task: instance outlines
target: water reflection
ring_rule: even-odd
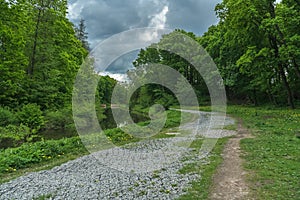
[[[121,109],[119,108],[107,108],[109,109],[105,109],[104,114],[106,117],[107,118],[103,119],[99,122],[102,129],[104,130],[114,128],[118,127],[115,121],[113,116],[112,109],[117,110],[117,111]],[[136,123],[145,121],[149,120],[149,118],[141,114],[133,113],[131,113],[132,120]],[[126,121],[122,123],[118,126],[124,126],[128,123]],[[122,112],[117,112],[120,113],[124,113]]]

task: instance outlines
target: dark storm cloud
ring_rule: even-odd
[[[76,25],[81,17],[82,18],[85,19],[90,42],[94,46],[96,42],[98,42],[114,34],[127,30],[134,28],[144,27],[148,26],[152,16],[157,13],[161,11],[163,7],[163,1],[158,1],[154,0],[157,3],[153,3],[153,0],[110,0],[73,0],[69,2],[69,17]]]
[[[82,10],[81,14],[86,21],[87,22],[88,30],[91,39],[100,39],[111,35],[128,29],[131,25],[135,25],[139,22],[139,18],[136,13],[134,6],[128,6],[124,8],[121,3],[117,7],[116,3],[108,3],[104,1],[98,1],[91,3],[87,3],[85,7]]]
[[[183,29],[194,32],[197,34],[201,34],[206,31],[209,26],[217,22],[214,11],[214,6],[221,0],[87,0],[69,0],[69,17],[76,25],[81,17],[85,19],[90,42],[93,48],[96,43],[114,34],[134,28],[153,26],[165,27],[174,29],[177,28]],[[158,24],[162,23],[163,19],[158,19],[157,20],[157,15],[167,8],[165,24]]]
[[[167,24],[172,28],[178,28],[193,32],[200,35],[204,33],[210,25],[217,23],[217,19],[214,10],[215,5],[221,1],[219,0],[169,0],[169,11],[167,15]]]
[[[74,24],[78,24],[81,17],[86,21],[87,30],[90,44],[93,49],[98,43],[111,36],[118,33],[135,28],[149,27],[166,28],[176,29],[177,28],[193,32],[198,35],[200,35],[206,31],[208,27],[217,22],[214,10],[215,5],[222,0],[69,0],[69,18]],[[136,57],[136,53],[123,56],[110,65],[110,66],[106,71],[111,74],[118,75],[124,74],[128,69],[132,68],[132,62]]]

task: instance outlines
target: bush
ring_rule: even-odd
[[[0,107],[0,126],[4,127],[10,124],[16,124],[18,120],[16,116],[10,109],[6,108]]]
[[[50,111],[46,113],[45,120],[45,128],[49,130],[60,130],[71,129],[75,129],[74,120],[73,122],[72,112],[71,108],[62,108],[64,109],[54,111]]]
[[[41,107],[36,104],[27,104],[26,106],[25,104],[17,114],[19,120],[21,124],[23,124],[30,128],[32,133],[35,133],[43,127],[45,123],[43,115],[43,113],[40,108]]]
[[[14,125],[9,125],[5,127],[0,127],[0,148],[16,147],[24,142],[27,142],[39,140],[41,139],[36,137],[39,137],[31,134],[30,128],[22,124],[18,126]]]
[[[12,138],[16,140],[22,140],[26,138],[31,135],[31,133],[29,127],[26,126],[22,124],[18,126],[14,125],[9,125],[4,128],[0,128],[0,136],[3,137],[3,136]]]
[[[163,93],[161,98],[156,101],[156,104],[164,105],[162,106],[167,110],[173,105],[177,103],[177,99],[175,99],[172,95],[168,94],[165,94]]]
[[[30,144],[26,143],[21,146],[16,148],[12,148],[0,151],[0,173],[10,172],[27,167],[31,164],[44,162],[54,158],[59,157],[64,154],[78,152],[78,153],[86,151],[79,138],[78,137],[69,138],[58,140],[54,140],[42,141]]]
[[[126,141],[129,141],[133,139],[133,136],[126,133],[119,128],[115,128],[113,129],[109,129],[104,131],[105,135],[115,144],[119,144],[126,143]]]

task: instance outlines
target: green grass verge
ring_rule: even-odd
[[[183,195],[178,198],[180,200],[190,200],[195,199],[199,200],[203,199],[207,199],[210,193],[211,188],[213,184],[213,176],[216,172],[218,167],[222,162],[223,160],[221,154],[224,148],[224,147],[228,140],[228,138],[221,138],[223,139],[219,139],[216,145],[212,151],[210,156],[206,159],[208,159],[207,165],[200,162],[189,164],[185,166],[180,170],[179,169],[179,173],[185,174],[190,173],[196,173],[200,175],[202,177],[198,180],[194,181],[191,183],[191,187],[187,189],[186,194]],[[195,140],[190,147],[195,148],[196,152],[200,150],[202,143],[203,140]]]
[[[15,148],[11,148],[0,151],[0,172],[1,182],[7,181],[15,177],[22,175],[28,171],[26,169],[30,169],[29,171],[36,171],[41,168],[42,169],[51,166],[55,166],[64,162],[86,154],[88,153],[82,144],[79,137],[75,137],[58,140],[52,140],[44,141],[33,143],[25,143],[19,147]]]
[[[228,106],[228,113],[243,120],[245,126],[251,131],[255,138],[245,139],[241,140],[241,148],[245,153],[244,158],[246,162],[244,167],[250,172],[249,179],[252,194],[255,199],[269,200],[278,199],[300,199],[300,140],[297,135],[300,130],[300,109],[293,110],[285,109],[281,109],[270,107],[255,107],[233,106]]]
[[[82,152],[68,153],[63,155],[59,157],[49,159],[48,161],[36,163],[34,164],[28,164],[25,168],[19,169],[15,171],[12,172],[0,173],[0,184],[4,183],[24,175],[28,173],[41,171],[42,170],[47,170],[51,169],[56,166],[58,166],[69,161],[76,159],[80,157],[88,154],[87,150],[86,152]]]

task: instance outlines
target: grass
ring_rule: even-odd
[[[48,194],[46,195],[42,195],[38,197],[32,199],[35,200],[46,200],[51,198],[52,196],[52,194]]]
[[[292,110],[281,108],[281,109],[270,107],[256,107],[234,106],[228,106],[228,113],[243,120],[245,126],[251,131],[255,138],[245,139],[241,140],[241,147],[245,154],[243,157],[246,161],[244,168],[250,172],[249,181],[253,197],[257,199],[271,200],[276,199],[300,199],[300,140],[296,135],[300,128],[300,109]]]
[[[200,175],[201,177],[200,179],[195,181],[191,182],[191,187],[187,189],[186,194],[183,195],[179,197],[179,200],[203,199],[207,199],[210,193],[211,188],[213,183],[213,176],[215,173],[218,167],[222,162],[222,158],[221,154],[226,143],[227,143],[228,139],[229,138],[221,138],[223,139],[219,139],[216,145],[207,159],[207,164],[204,164],[200,162],[199,163],[195,163],[189,164],[185,166],[180,170],[179,169],[179,173],[183,174],[192,173],[196,173]],[[192,143],[191,147],[196,149],[196,152],[200,150],[203,140],[196,140]]]
[[[242,119],[247,129],[253,134],[254,138],[243,139],[241,142],[241,147],[244,153],[243,157],[245,161],[244,167],[249,173],[248,180],[251,191],[252,198],[261,200],[286,199],[300,199],[300,140],[299,136],[300,130],[300,109],[292,110],[284,108],[265,107],[235,106],[232,105],[227,108],[230,115],[236,118]],[[187,193],[179,198],[180,200],[191,199],[207,199],[209,194],[212,183],[212,178],[217,168],[222,162],[221,152],[228,139],[220,139],[209,158],[209,164],[205,165],[198,163],[188,164],[179,173],[198,173],[202,175],[201,179],[193,182],[191,188],[187,189]],[[231,125],[223,128],[229,130],[235,130],[237,125]],[[201,146],[201,141],[195,141],[193,144],[198,147]],[[210,111],[207,107],[200,107],[200,110]]]

